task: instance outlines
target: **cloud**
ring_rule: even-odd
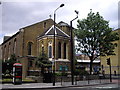
[[[118,28],[120,28],[120,2],[119,0],[118,7]]]
[[[90,11],[91,8],[96,14],[96,12],[100,12],[100,15],[104,17],[105,19],[110,21],[110,26],[113,27],[117,28],[118,22],[118,15],[117,17],[118,9],[118,2],[119,0],[83,0],[46,0],[42,1],[38,0],[4,0],[4,2],[2,2],[2,31],[1,33],[5,35],[10,35],[17,32],[20,28],[36,23],[49,18],[50,13],[51,14],[53,19],[53,13],[56,8],[59,7],[60,4],[63,3],[66,5],[58,10],[57,9],[56,16],[56,21],[57,23],[61,21],[61,20],[66,22],[69,24],[72,19],[76,17],[76,15],[74,12],[74,10],[78,10],[79,12],[79,19],[87,18],[86,17],[87,15]],[[73,26],[76,27],[77,21],[77,20],[73,22]]]
[[[42,2],[32,2],[34,3],[30,2],[28,3],[24,2],[26,3],[22,2],[18,3],[19,2],[6,2],[4,3],[3,4],[3,13],[2,11],[3,19],[3,32],[6,31],[4,32],[10,33],[10,31],[13,31],[14,33],[15,30],[28,25],[35,23],[42,20],[43,19],[45,19],[49,17],[49,13],[50,14],[52,13],[51,8],[54,8],[52,7],[56,4],[54,3],[51,4],[51,2],[46,3]],[[17,28],[15,29],[14,27],[16,26]]]

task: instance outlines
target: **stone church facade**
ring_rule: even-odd
[[[52,61],[53,59],[53,53],[54,45],[53,47],[54,39],[54,22],[52,19],[49,19],[42,21],[38,23],[25,27],[20,29],[17,33],[10,37],[5,35],[3,43],[1,45],[1,54],[2,52],[1,59],[5,61],[9,59],[12,54],[16,54],[15,55],[20,62],[22,63],[23,67],[23,78],[27,76],[29,71],[39,71],[35,64],[35,58],[39,56],[42,52],[44,49],[44,51],[48,56],[49,60]],[[70,52],[71,54],[70,47],[70,32],[69,25],[66,23],[61,21],[57,25],[56,23],[55,32],[55,63],[56,71],[62,70],[61,69],[61,67],[64,66],[66,70],[66,71],[70,71]]]

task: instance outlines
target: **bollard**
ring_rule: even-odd
[[[75,78],[75,85],[77,85],[77,75]]]
[[[61,87],[62,85],[62,75],[61,77]]]

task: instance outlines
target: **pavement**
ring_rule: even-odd
[[[19,85],[9,84],[2,84],[2,90],[19,90],[26,89],[24,90],[29,89],[45,89],[60,88],[71,87],[75,87],[82,86],[80,87],[87,86],[98,85],[109,84],[116,83],[120,83],[120,80],[116,79],[114,81],[113,79],[111,83],[109,80],[110,79],[106,79],[102,80],[92,80],[86,81],[88,80],[82,81],[80,81],[74,82],[74,85],[71,85],[71,82],[56,82],[54,87],[53,84],[54,83],[24,83]]]

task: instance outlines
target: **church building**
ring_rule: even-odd
[[[55,30],[55,56],[53,56],[54,38],[54,22],[52,19],[49,19],[42,21],[32,25],[21,28],[17,33],[12,36],[4,36],[4,40],[2,44],[1,45],[1,53],[2,53],[1,57],[3,61],[9,60],[11,55],[14,54],[17,58],[17,60],[21,62],[23,66],[23,78],[31,74],[29,73],[32,72],[38,71],[40,70],[36,67],[35,62],[36,58],[44,51],[44,52],[48,57],[51,62],[53,62],[53,58],[55,58],[55,69],[56,71],[60,71],[61,69],[61,67],[65,67],[66,72],[67,71],[70,71],[70,53],[71,55],[70,46],[70,26],[66,23],[62,21],[57,24],[56,23]]]

